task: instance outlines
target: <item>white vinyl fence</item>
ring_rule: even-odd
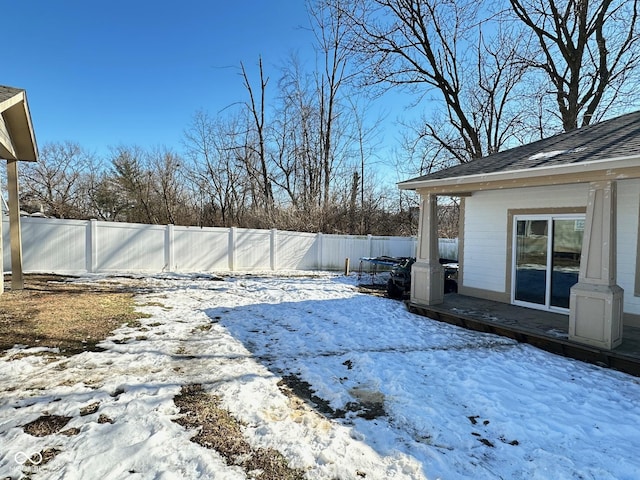
[[[415,257],[416,237],[332,235],[273,230],[136,224],[90,220],[85,221],[24,217],[21,219],[22,231],[23,267],[25,272],[46,272],[70,274],[119,272],[138,272],[142,273],[177,272],[317,270],[343,270],[346,258],[350,259],[352,270],[358,267],[361,258],[382,256],[401,257]],[[440,245],[442,257],[457,259],[457,240],[442,239]],[[10,270],[9,223],[6,219],[3,223],[4,264],[5,271]]]

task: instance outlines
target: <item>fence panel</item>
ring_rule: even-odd
[[[369,256],[374,257],[386,256],[393,257],[416,257],[416,239],[413,237],[397,237],[381,236],[379,237],[372,237],[371,242],[371,252]]]
[[[453,260],[458,261],[458,238],[451,239],[447,238],[439,238],[439,249],[440,257],[444,259]]]
[[[165,244],[166,226],[108,222],[97,222],[96,255],[95,265],[96,271],[125,271],[158,272],[169,270],[165,257]]]
[[[173,231],[172,247],[173,251],[173,259],[170,270],[178,272],[191,272],[225,270],[229,269],[229,230],[225,228],[206,228],[174,226]]]
[[[329,270],[340,270],[344,268],[345,259],[350,258],[353,262],[364,256],[369,256],[369,238],[366,236],[354,236],[330,234],[322,234],[320,244],[321,251],[320,256],[322,268]]]
[[[61,221],[53,219],[25,217],[21,219],[21,225],[23,260],[23,271],[31,271],[52,272],[70,274],[86,271],[86,221],[71,220]],[[11,261],[9,221],[3,220],[3,231],[4,253],[3,257],[5,269],[10,271]]]
[[[317,234],[310,233],[277,231],[277,239],[276,262],[278,269],[289,270],[315,270],[322,269],[318,262],[318,238]]]
[[[271,269],[271,231],[267,230],[262,230],[246,229],[236,228],[234,238],[234,260],[233,269],[242,271],[253,270],[267,270]]]
[[[180,272],[272,270],[343,270],[345,258],[349,258],[354,269],[362,257],[390,256],[395,257],[416,256],[416,237],[357,236],[233,228],[193,227],[135,224],[111,222],[50,219],[22,217],[23,267],[25,272],[54,272],[71,274],[124,271],[133,272],[150,272],[173,271]],[[457,259],[457,239],[439,239],[440,257]],[[8,272],[11,266],[9,224],[8,219],[3,222],[4,265]]]

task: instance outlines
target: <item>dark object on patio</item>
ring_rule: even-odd
[[[415,258],[402,258],[392,269],[387,285],[387,294],[390,298],[401,299],[409,296],[411,287],[411,272],[412,266],[415,262]],[[444,293],[453,293],[457,291],[458,264],[454,261],[446,259],[440,259],[440,263],[444,266],[445,281],[444,288]]]
[[[411,275],[411,269],[414,262],[415,264],[415,258],[402,258],[399,263],[393,266],[390,275],[390,277],[387,283],[387,295],[391,298],[401,299],[402,298],[410,293]]]

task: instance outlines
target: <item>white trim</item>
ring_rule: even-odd
[[[25,90],[19,89],[12,96],[0,102],[0,113],[1,113],[18,104],[26,100]]]
[[[510,298],[512,304],[534,309],[569,314],[570,309],[551,305],[551,294],[553,266],[553,220],[585,220],[585,214],[572,214],[526,214],[513,216],[512,235],[512,250]],[[545,275],[545,303],[541,304],[533,303],[515,299],[515,290],[517,278],[517,257],[516,253],[518,244],[517,239],[517,222],[523,220],[543,220],[547,221],[547,245]]]
[[[614,168],[620,168],[637,167],[640,155],[633,155],[585,162],[520,169],[453,177],[441,179],[408,180],[397,184],[399,189],[408,190],[423,188],[464,185],[482,182],[483,183],[495,182],[503,180],[512,180],[528,178],[536,178],[545,176],[610,170]]]

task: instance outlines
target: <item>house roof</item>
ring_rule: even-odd
[[[38,154],[36,142],[27,101],[25,90],[17,88],[0,85],[0,158],[11,160],[37,161]]]
[[[445,169],[398,183],[401,189],[414,189],[447,184],[486,183],[494,180],[517,177],[522,178],[576,171],[607,169],[611,167],[611,161],[630,165],[638,164],[640,157],[640,111],[598,123],[507,150],[479,159]]]
[[[14,88],[15,87],[4,86],[0,85],[0,103],[2,103],[7,100],[19,93],[23,91],[22,89]]]

